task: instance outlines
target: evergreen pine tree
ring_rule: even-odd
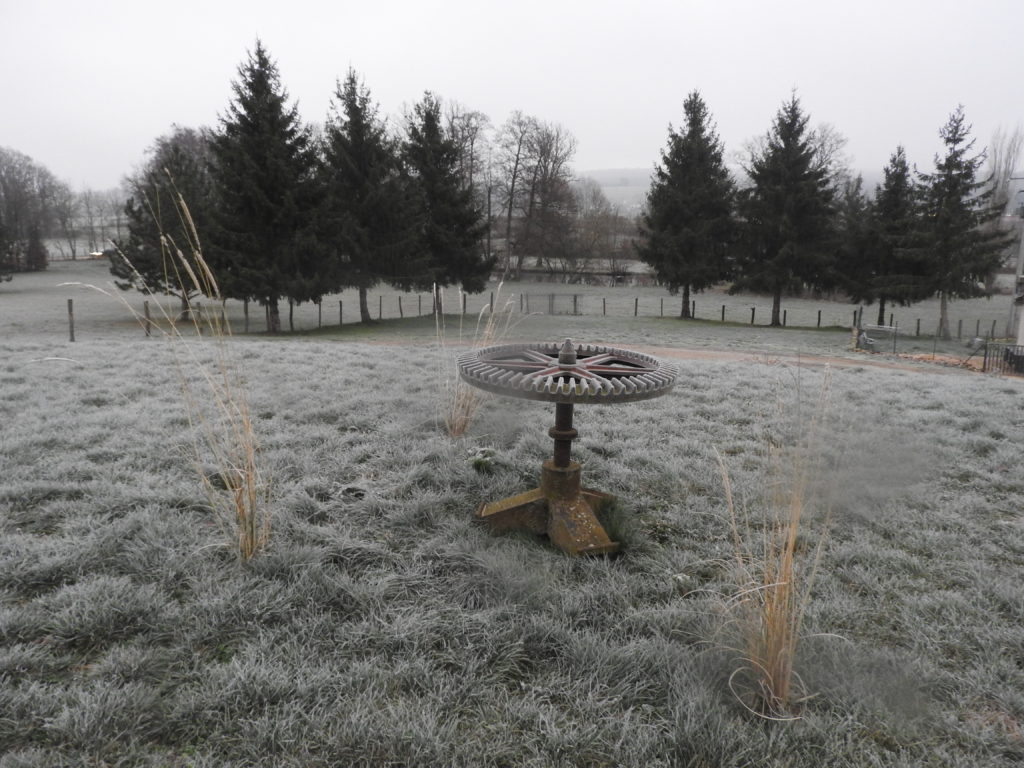
[[[742,195],[741,211],[746,223],[747,242],[742,254],[734,290],[747,288],[769,291],[773,298],[771,325],[781,326],[781,298],[784,291],[805,288],[829,288],[835,279],[835,260],[832,252],[834,195],[827,159],[820,156],[813,134],[807,130],[808,119],[795,95],[780,108],[762,146],[753,151],[746,171],[754,185]]]
[[[723,161],[723,148],[713,126],[707,106],[697,91],[692,91],[684,102],[685,129],[677,132],[670,125],[667,149],[662,152],[662,163],[656,167],[640,229],[646,238],[638,249],[640,258],[652,267],[656,276],[673,293],[682,290],[682,318],[690,318],[690,291],[701,291],[727,276],[727,249],[735,230],[733,214],[735,186]]]
[[[13,266],[10,260],[10,244],[8,239],[7,230],[4,224],[2,211],[0,211],[0,282],[10,281],[12,278]]]
[[[211,153],[209,134],[189,128],[174,127],[171,133],[157,139],[150,151],[150,157],[142,169],[127,181],[131,194],[125,206],[129,237],[117,243],[117,252],[110,258],[110,270],[117,286],[123,290],[135,289],[147,293],[176,296],[180,301],[182,313],[186,312],[195,293],[190,279],[180,279],[182,266],[171,258],[161,241],[162,235],[168,237],[167,247],[177,247],[185,258],[191,257],[188,245],[197,234],[202,242],[214,234],[212,216],[215,201],[210,174]],[[188,208],[196,232],[183,221],[176,202],[179,196]]]
[[[46,269],[48,265],[48,253],[41,236],[39,225],[32,225],[29,230],[29,235],[25,258],[25,269],[28,271],[41,271]]]
[[[428,268],[419,278],[410,281],[415,284],[432,283],[440,287],[460,283],[466,292],[483,291],[495,260],[483,254],[480,242],[486,227],[482,214],[475,206],[472,190],[462,184],[459,165],[459,150],[455,141],[444,133],[441,118],[441,104],[435,96],[427,92],[422,100],[415,105],[406,127],[407,134],[403,149],[404,160],[411,176],[417,204],[420,254],[427,260]]]
[[[970,155],[974,142],[961,105],[951,115],[939,134],[945,146],[945,157],[935,156],[935,171],[929,174],[919,173],[920,233],[918,251],[927,262],[932,292],[940,297],[940,318],[938,332],[944,339],[949,339],[948,300],[986,295],[983,285],[987,276],[999,266],[1010,240],[1005,232],[990,225],[1002,212],[991,204],[994,189],[986,181],[978,180],[978,173],[985,158],[984,153]]]
[[[224,295],[236,298],[252,298],[268,308],[270,332],[280,332],[279,299],[288,298],[298,301],[317,300],[329,287],[320,250],[312,245],[310,234],[311,216],[316,205],[317,185],[314,176],[317,159],[309,129],[301,124],[296,105],[287,106],[288,94],[281,84],[278,69],[259,40],[254,50],[238,69],[239,79],[233,83],[234,97],[212,141],[213,159],[212,170],[218,202],[217,228],[211,262]]]
[[[912,248],[913,234],[917,227],[916,193],[903,147],[899,145],[884,170],[884,181],[877,189],[870,210],[871,234],[870,247],[864,261],[859,265],[857,278],[852,283],[860,289],[850,291],[853,300],[878,301],[878,325],[884,324],[886,306],[893,303],[906,306],[926,298],[930,292],[927,280],[926,266],[917,251]]]
[[[338,85],[332,115],[327,122],[322,176],[324,196],[318,228],[320,236],[330,251],[337,273],[337,283],[358,288],[361,321],[371,322],[366,291],[383,280],[404,288],[421,275],[425,265],[413,263],[413,223],[409,213],[411,198],[407,181],[403,174],[396,143],[388,134],[367,89],[359,84],[356,73],[350,69],[343,84]]]

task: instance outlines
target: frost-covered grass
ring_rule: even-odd
[[[244,564],[230,552],[193,470],[192,446],[169,346],[138,335],[70,343],[44,336],[0,340],[0,765],[536,766],[1010,766],[1024,760],[1024,477],[1024,381],[972,375],[843,368],[833,372],[827,472],[816,479],[833,500],[833,518],[806,613],[796,668],[812,698],[789,724],[761,721],[734,698],[727,681],[739,665],[728,598],[741,587],[715,447],[726,461],[736,497],[756,528],[765,485],[766,442],[785,440],[799,401],[812,401],[823,373],[779,364],[684,361],[677,390],[645,404],[577,408],[578,456],[588,484],[621,498],[605,522],[624,550],[616,559],[570,559],[525,535],[494,535],[471,519],[477,505],[531,488],[549,448],[550,405],[492,398],[463,439],[444,437],[433,348],[316,340],[236,340],[258,434],[275,483],[274,530],[268,549]],[[811,526],[797,551],[813,552],[818,529]]]

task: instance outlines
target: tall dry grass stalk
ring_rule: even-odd
[[[453,343],[448,339],[443,311],[435,307],[435,326],[440,360],[439,383],[441,419],[449,436],[460,437],[469,429],[487,396],[485,392],[469,385],[459,376],[454,360]],[[497,343],[506,338],[513,325],[514,303],[512,295],[500,305],[503,283],[499,283],[492,306],[501,307],[491,312],[491,304],[485,305],[478,314],[472,339],[464,339],[463,315],[459,316],[458,338],[455,342],[459,348],[467,346],[477,349]],[[442,289],[435,287],[435,295],[440,295]]]
[[[223,298],[216,278],[204,256],[198,233],[186,202],[175,187],[174,206],[187,240],[182,249],[169,234],[162,233],[160,237],[165,277],[174,279],[185,294],[196,292],[214,301],[214,307],[191,305],[190,311],[175,317],[156,300],[163,321],[161,329],[165,337],[171,340],[180,377],[182,395],[191,431],[198,474],[211,505],[226,528],[230,544],[242,560],[248,560],[268,543],[271,531],[270,492],[269,476],[264,471],[247,390],[231,345],[232,331],[223,308]],[[191,328],[194,333],[186,337],[183,328]],[[148,322],[135,311],[136,317],[143,323]],[[204,351],[213,349],[212,360]],[[154,220],[160,221],[151,205]]]
[[[806,608],[829,528],[830,508],[825,494],[819,493],[824,472],[823,431],[830,398],[831,374],[827,371],[810,417],[803,419],[798,412],[796,429],[789,445],[773,440],[768,447],[768,478],[764,502],[766,513],[761,530],[757,532],[748,515],[741,515],[735,504],[729,472],[720,454],[715,450],[724,486],[734,545],[734,564],[740,589],[728,602],[740,637],[738,651],[740,664],[730,678],[730,686],[741,702],[756,714],[773,719],[792,719],[801,703],[811,697],[794,667]],[[813,524],[817,524],[818,542],[808,550],[807,537]]]

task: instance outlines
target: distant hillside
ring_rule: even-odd
[[[577,172],[577,176],[590,178],[597,182],[606,196],[612,204],[618,206],[623,215],[635,215],[639,213],[645,201],[653,172],[653,168],[633,168],[586,170]],[[873,195],[876,186],[883,181],[883,174],[879,171],[862,171],[863,189],[869,195]]]
[[[590,178],[598,183],[606,196],[612,204],[618,206],[622,215],[634,215],[639,213],[647,193],[653,168],[629,168],[625,169],[603,169],[579,171],[577,176]]]

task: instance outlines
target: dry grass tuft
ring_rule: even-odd
[[[189,311],[176,318],[155,301],[163,316],[164,336],[172,341],[179,372],[182,394],[193,439],[197,470],[211,505],[225,525],[232,546],[242,560],[248,560],[266,545],[270,536],[269,481],[263,469],[246,386],[230,345],[232,331],[223,309],[223,298],[215,275],[204,257],[200,240],[188,207],[181,194],[174,190],[175,208],[188,238],[183,250],[170,235],[161,234],[161,244],[165,273],[173,276],[186,294],[185,288],[214,300],[215,307],[192,304]],[[214,350],[212,357],[200,350],[211,344]],[[192,328],[194,338],[185,338],[184,328]],[[142,324],[149,322],[136,313]]]
[[[460,377],[454,363],[455,354],[450,350],[451,344],[447,338],[444,316],[441,312],[435,312],[436,336],[438,341],[440,365],[439,380],[441,419],[449,436],[460,437],[469,429],[487,396],[485,392],[469,385]],[[491,305],[485,305],[478,314],[473,337],[469,342],[464,341],[463,319],[460,314],[457,344],[460,348],[467,344],[472,348],[477,349],[497,343],[506,338],[513,325],[514,302],[512,295],[501,304],[501,292],[503,284],[499,284],[494,300],[495,311],[491,311]]]
[[[811,697],[794,667],[804,616],[828,530],[829,512],[827,501],[811,487],[819,481],[823,472],[823,422],[828,410],[831,376],[827,371],[814,407],[807,421],[800,421],[789,446],[772,440],[768,448],[768,486],[765,491],[766,518],[756,533],[748,516],[737,511],[728,470],[720,454],[715,450],[723,482],[730,517],[734,549],[734,564],[740,589],[728,602],[740,637],[738,652],[741,665],[730,677],[730,686],[740,701],[755,714],[771,719],[792,719],[800,704]],[[818,542],[809,550],[806,542],[812,507],[823,505]]]

